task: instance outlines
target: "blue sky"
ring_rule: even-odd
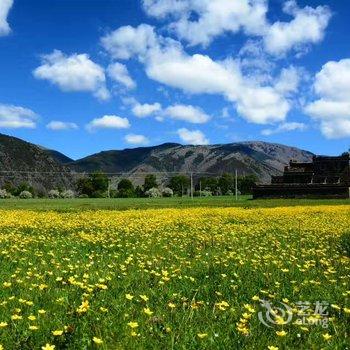
[[[0,0],[0,131],[62,152],[73,158],[79,158],[98,151],[172,142],[193,144],[224,143],[252,140],[260,140],[296,146],[320,154],[339,154],[350,147],[350,47],[348,37],[350,6],[347,1],[212,0]]]

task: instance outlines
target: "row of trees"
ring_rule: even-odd
[[[38,197],[61,198],[85,197],[96,198],[110,197],[115,198],[150,197],[158,197],[163,196],[167,197],[176,196],[185,196],[191,194],[191,180],[189,176],[183,175],[178,175],[171,177],[166,186],[158,184],[156,175],[152,174],[146,175],[142,185],[135,186],[131,180],[126,178],[120,179],[116,186],[111,186],[109,178],[102,172],[96,172],[86,177],[80,178],[76,183],[76,187],[74,190],[54,189],[47,192],[49,193],[37,193],[33,187],[25,183],[15,186],[10,183],[6,183],[2,188],[0,195],[1,198],[19,197],[24,198]],[[224,174],[219,177],[193,177],[193,186],[194,196],[202,196],[235,195],[235,177],[230,174]],[[254,175],[237,177],[238,190],[240,194],[251,194],[253,186],[258,181]]]
[[[32,186],[25,182],[22,183],[15,187],[11,182],[6,182],[0,190],[0,199],[20,198],[24,199],[37,198],[73,198],[77,195],[74,191],[70,190],[66,190],[62,188],[58,188],[57,190],[51,190],[47,192],[42,190],[38,191]]]
[[[156,176],[151,174],[146,176],[144,182],[143,186],[137,186],[135,187],[131,180],[124,178],[119,181],[117,187],[117,188],[110,189],[109,179],[104,173],[100,172],[95,173],[91,174],[87,177],[81,178],[77,181],[77,191],[80,195],[95,198],[101,198],[109,196],[112,197],[126,198],[139,197],[149,196],[153,192],[148,192],[152,189],[158,189],[159,186],[157,182]],[[160,191],[159,196],[163,195]]]
[[[185,175],[177,175],[172,177],[165,187],[158,184],[156,176],[152,174],[146,175],[142,186],[139,185],[135,187],[131,180],[124,178],[119,181],[116,188],[110,190],[108,177],[102,172],[92,173],[87,177],[79,179],[77,183],[77,192],[81,195],[89,197],[99,198],[109,196],[122,198],[141,197],[174,196],[172,195],[181,196],[188,195],[191,190],[191,178]],[[194,196],[207,195],[231,195],[235,194],[235,177],[230,174],[224,174],[220,177],[208,177],[194,178]],[[237,180],[238,190],[240,194],[251,194],[253,186],[257,181],[256,176],[252,175],[240,176]]]
[[[7,182],[2,186],[2,190],[10,196],[15,197],[19,197],[21,193],[26,192],[30,193],[33,197],[36,193],[36,192],[34,188],[30,185],[24,182],[18,185],[19,186],[14,186],[11,182]]]

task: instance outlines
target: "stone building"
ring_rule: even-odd
[[[259,198],[350,198],[350,155],[347,153],[338,157],[318,156],[314,156],[312,163],[299,163],[291,160],[289,166],[285,167],[284,172],[282,176],[273,176],[269,185],[257,185],[254,189],[253,195],[254,199]]]

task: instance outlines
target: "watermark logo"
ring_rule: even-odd
[[[292,308],[288,305],[284,303],[280,302],[275,306],[271,303],[267,301],[263,300],[261,304],[265,311],[261,311],[258,313],[258,317],[261,323],[267,327],[271,328],[275,325],[279,325],[288,324],[292,322],[293,316]]]
[[[268,301],[262,300],[261,303],[263,310],[258,313],[258,317],[261,323],[267,327],[271,328],[277,325],[286,325],[292,323],[305,326],[321,326],[324,328],[328,328],[329,322],[329,313],[328,311],[329,303],[324,301],[318,301],[314,303],[301,301],[295,303],[295,309],[285,303],[281,302],[274,304]]]

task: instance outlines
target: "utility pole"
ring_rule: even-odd
[[[107,195],[109,199],[110,197],[110,192],[111,184],[111,180],[112,179],[108,178],[108,186]]]
[[[191,179],[191,199],[193,199],[193,173],[192,172],[190,173]]]
[[[237,202],[238,200],[238,173],[236,169],[235,171],[235,198]]]
[[[201,179],[199,182],[200,194],[200,198],[202,196],[202,192]]]

